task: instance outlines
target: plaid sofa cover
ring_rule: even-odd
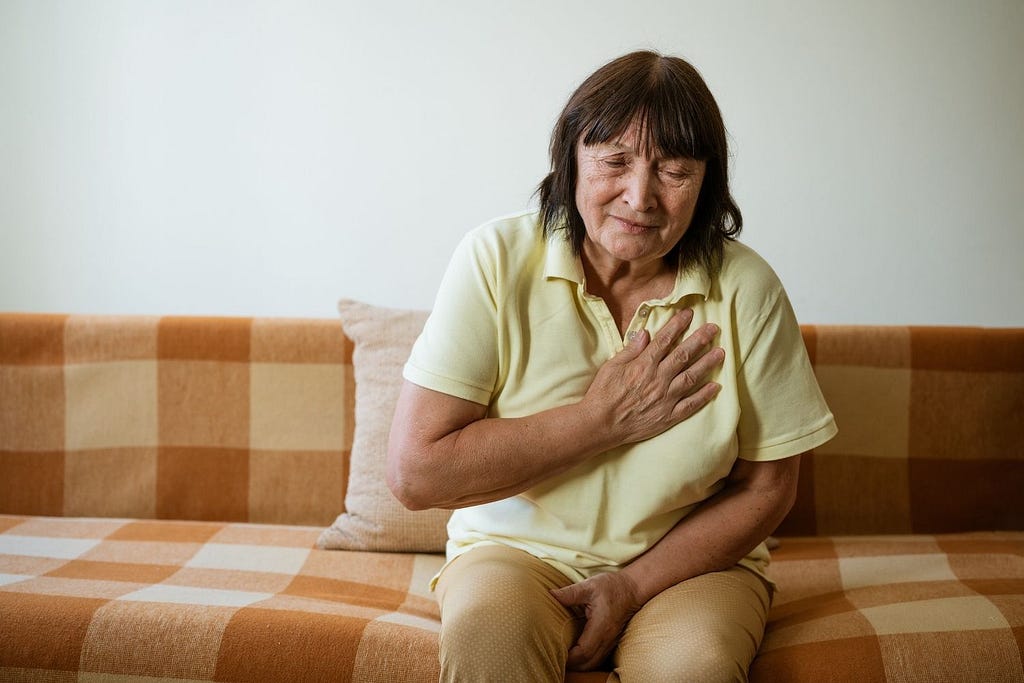
[[[352,345],[337,322],[327,320],[79,316],[0,314],[0,680],[436,681],[437,609],[425,583],[443,561],[439,555],[316,550],[315,537],[343,509],[354,414]],[[805,326],[804,335],[818,378],[840,426],[840,436],[803,459],[798,502],[781,527],[770,572],[779,585],[765,641],[750,673],[754,681],[1024,681],[1024,329]],[[611,680],[606,673],[570,674],[570,682]]]

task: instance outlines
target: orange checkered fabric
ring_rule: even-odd
[[[751,668],[751,681],[899,681],[903,682],[1024,681],[1024,532],[974,532],[942,535],[896,535],[819,538],[786,538],[774,555],[769,575],[779,584],[762,647]]]
[[[972,530],[1024,530],[1024,390],[1024,329],[836,326],[803,326],[804,336],[821,389],[837,420],[840,434],[802,459],[797,503],[777,533],[807,535],[958,532]]]
[[[353,423],[352,345],[337,321],[225,318],[61,316],[8,314],[0,317],[0,512],[43,515],[119,517],[326,525],[343,510]]]
[[[108,317],[0,314],[0,680],[271,680],[436,681],[438,612],[425,584],[443,561],[440,555],[316,550],[320,530],[343,510],[352,440],[355,393],[352,343],[335,321],[233,318]],[[803,458],[798,502],[777,533],[783,537],[768,573],[779,584],[763,645],[750,673],[753,681],[1024,681],[1024,329],[806,326],[803,333],[820,383],[840,427],[839,437]],[[608,673],[570,674],[572,683],[605,681]]]
[[[61,680],[74,674],[221,681],[437,681],[438,612],[425,584],[444,560],[438,555],[313,550],[319,528],[216,523],[0,516],[0,680]],[[978,532],[960,535],[785,538],[769,570],[779,587],[764,643],[751,671],[752,681],[1020,681],[1024,675],[1020,656],[1024,626],[1024,532]],[[569,682],[604,681],[608,673],[570,674]]]
[[[0,680],[76,680],[96,678],[134,680],[145,677],[210,681],[436,681],[440,672],[437,660],[438,607],[425,586],[444,560],[439,556],[314,550],[318,527],[191,522],[0,516]]]

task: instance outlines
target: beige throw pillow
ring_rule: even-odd
[[[447,538],[446,525],[450,512],[445,510],[409,511],[391,494],[385,482],[385,460],[389,431],[402,381],[402,369],[427,317],[427,312],[384,308],[343,299],[339,304],[343,330],[354,343],[353,368],[355,383],[355,426],[344,512],[319,537],[318,546],[325,549],[413,552],[442,552]]]

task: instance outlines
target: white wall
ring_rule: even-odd
[[[776,265],[804,322],[1024,325],[1024,4],[1018,0],[863,2],[684,2],[679,0],[462,2],[261,2],[0,0],[0,310],[112,313],[333,316],[335,299],[343,295],[386,305],[428,307],[451,249],[464,232],[488,218],[528,206],[535,185],[545,173],[549,129],[569,93],[592,69],[633,48],[650,47],[682,55],[697,64],[719,99],[733,140],[735,194],[747,220],[743,238]]]

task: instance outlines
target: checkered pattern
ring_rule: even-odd
[[[443,564],[442,556],[314,550],[320,528],[196,522],[0,517],[0,680],[56,679],[55,672],[81,672],[83,680],[124,676],[226,681],[437,681],[438,613],[425,582]],[[1024,641],[1024,532],[975,533],[937,536],[886,536],[843,538],[785,538],[770,570],[779,587],[764,645],[750,672],[752,681],[1024,681],[1020,652]],[[605,681],[606,674],[570,675],[571,683]]]
[[[779,584],[762,647],[751,669],[751,680],[769,682],[794,681],[893,681],[921,683],[999,683],[1024,681],[1024,532],[975,532],[934,536],[910,535],[783,539],[781,548],[774,553],[769,575]]]
[[[0,594],[0,680],[133,680],[143,677],[207,680],[281,680],[434,681],[437,676],[437,612],[425,583],[442,562],[438,555],[322,551],[312,548],[321,529],[342,510],[353,429],[352,345],[337,323],[321,320],[107,317],[0,314],[0,514]],[[823,390],[840,426],[838,438],[804,457],[798,503],[778,532],[785,536],[769,571],[779,585],[764,645],[750,672],[753,681],[1024,681],[1024,399],[1024,330],[808,326],[803,333]],[[605,673],[569,676],[574,683],[605,681]]]
[[[803,458],[797,504],[777,533],[792,535],[815,535],[953,532],[975,530],[1024,530],[1024,390],[1024,329],[808,326],[802,328],[820,386],[837,420],[839,435]]]
[[[326,525],[342,511],[353,430],[352,345],[337,322],[324,320],[9,315],[0,316],[0,513],[70,516],[95,516]]]
[[[82,672],[82,680],[149,677],[228,681],[374,680],[387,681],[437,681],[437,605],[425,586],[444,561],[441,556],[313,550],[320,528],[216,523],[0,516],[0,680],[57,679],[56,672]]]

